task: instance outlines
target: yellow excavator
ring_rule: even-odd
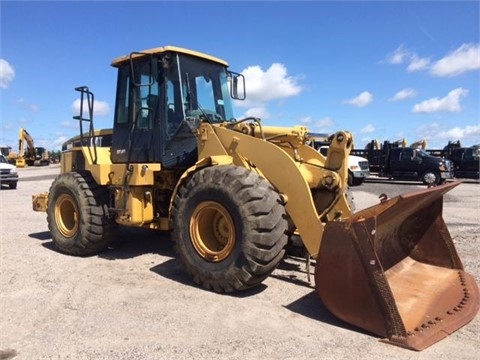
[[[479,309],[479,293],[475,279],[464,270],[442,216],[442,196],[459,183],[451,183],[402,195],[356,213],[348,193],[348,156],[353,146],[353,137],[348,131],[339,131],[330,136],[330,147],[326,158],[309,145],[308,129],[302,126],[286,127],[264,126],[258,118],[234,119],[231,99],[245,99],[245,81],[243,75],[230,71],[224,59],[171,45],[130,54],[116,59],[111,63],[118,71],[115,113],[112,129],[99,131],[93,128],[94,95],[86,86],[78,87],[81,106],[79,115],[80,135],[65,144],[61,159],[61,173],[53,182],[48,193],[33,195],[33,210],[46,212],[48,225],[54,243],[61,252],[81,256],[91,255],[103,250],[114,237],[116,225],[170,231],[176,253],[185,270],[198,285],[216,292],[240,291],[258,285],[272,273],[285,254],[286,245],[295,237],[300,238],[307,255],[315,260],[315,287],[322,301],[335,316],[381,337],[390,343],[416,350],[424,349],[472,320]]]
[[[409,147],[416,149],[420,149],[425,150],[427,146],[427,140],[423,139],[421,139],[409,145]]]
[[[27,130],[21,127],[19,130],[19,151],[18,155],[16,159],[16,166],[22,168],[26,166],[44,166],[50,164],[49,154],[47,150],[43,147],[35,147],[33,138],[27,131]]]

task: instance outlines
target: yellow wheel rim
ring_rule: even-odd
[[[210,262],[219,262],[230,256],[235,244],[235,229],[233,221],[228,211],[223,206],[216,202],[212,201],[207,201],[198,205],[193,212],[190,222],[190,235],[194,248],[201,257]]]
[[[79,211],[75,201],[71,196],[66,194],[61,194],[58,198],[55,204],[55,220],[57,227],[59,231],[64,237],[69,238],[73,237],[77,233],[79,226]]]

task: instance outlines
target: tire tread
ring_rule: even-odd
[[[287,239],[287,223],[285,209],[279,194],[267,180],[246,168],[228,165],[230,166],[216,166],[203,169],[194,174],[179,190],[173,202],[172,215],[174,226],[172,237],[175,243],[175,248],[183,266],[197,284],[216,292],[228,292],[247,289],[257,285],[270,275],[284,256]],[[179,221],[192,193],[207,186],[213,186],[235,198],[243,216],[243,226],[248,232],[241,241],[240,250],[235,259],[227,269],[220,271],[209,271],[197,268],[189,257],[197,255],[185,253],[185,241],[191,241],[184,238],[186,230],[181,231]],[[183,226],[189,226],[184,223],[190,219],[183,219]]]

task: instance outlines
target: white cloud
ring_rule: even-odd
[[[430,73],[435,76],[444,77],[450,77],[459,75],[465,72],[480,69],[480,44],[462,44],[459,48],[434,63],[430,69]]]
[[[14,79],[15,75],[15,71],[11,65],[5,60],[4,59],[0,59],[0,88],[4,89],[8,88],[10,82]]]
[[[375,127],[371,124],[367,124],[367,125],[363,127],[360,131],[360,133],[372,133],[376,130]]]
[[[461,111],[460,99],[468,94],[468,90],[461,88],[456,88],[448,93],[446,97],[440,98],[437,97],[429,99],[417,104],[412,108],[412,112],[417,113],[429,113],[442,111],[451,112],[457,112]]]
[[[405,49],[403,45],[400,45],[395,51],[387,56],[387,63],[396,65],[403,64],[408,64],[407,71],[412,72],[422,70],[428,67],[430,63],[430,58],[423,58],[419,56],[413,51],[409,49]]]
[[[267,119],[271,116],[270,115],[265,107],[261,106],[257,106],[259,107],[253,107],[246,110],[244,116],[241,117],[254,117],[262,119]]]
[[[418,55],[413,51],[405,48],[401,45],[391,54],[387,55],[387,62],[391,64],[397,65],[402,64],[408,64],[407,69],[408,72],[413,72],[422,70],[427,69],[430,63],[430,58],[423,58]]]
[[[310,128],[314,131],[321,131],[326,132],[330,131],[330,130],[334,124],[334,123],[333,119],[329,117],[325,117],[317,120],[312,118],[311,116],[307,116],[300,119],[300,123],[301,123]]]
[[[300,77],[288,76],[287,69],[283,64],[278,63],[274,63],[265,71],[258,65],[248,67],[242,71],[247,85],[247,99],[243,102],[237,102],[237,106],[248,107],[253,105],[251,104],[263,104],[272,100],[286,98],[297,95],[302,91],[302,87],[298,83]]]
[[[439,60],[432,63],[430,58],[421,57],[412,50],[406,49],[402,45],[396,49],[393,53],[387,55],[387,62],[391,64],[407,64],[407,71],[411,72],[423,70],[428,70],[431,75],[441,77],[451,77],[456,76],[468,71],[480,70],[480,44],[468,43],[470,44],[463,44],[455,50]]]
[[[391,101],[399,101],[414,97],[417,95],[417,91],[411,88],[406,88],[397,92],[393,97],[388,100]]]
[[[428,140],[436,137],[436,134],[439,132],[440,126],[438,123],[433,122],[428,124],[424,123],[422,124],[418,127],[417,128],[415,132],[418,136],[418,138],[426,139]]]
[[[364,107],[370,104],[373,100],[373,95],[367,91],[364,91],[357,96],[349,100],[345,100],[344,103],[359,107]]]
[[[453,140],[451,139],[458,140],[469,138],[473,138],[478,139],[480,136],[480,125],[467,125],[465,128],[455,127],[449,130],[438,133],[437,137],[444,139]]]
[[[108,102],[95,100],[94,103],[93,112],[94,110],[94,115],[100,116],[104,116],[109,114],[110,110],[109,104],[107,103]],[[72,112],[77,116],[80,112],[80,99],[77,99],[72,103],[71,108]],[[86,108],[86,104],[85,102],[83,112],[84,110],[84,117],[88,117],[88,108]]]
[[[405,59],[409,58],[411,54],[412,53],[408,50],[404,49],[403,45],[400,45],[393,53],[387,56],[387,62],[391,64],[400,64],[404,63]]]
[[[430,63],[430,59],[428,58],[420,58],[417,54],[413,54],[410,59],[410,62],[407,68],[408,73],[409,72],[413,72],[422,70],[427,69]]]
[[[420,138],[428,140],[428,144],[429,148],[442,148],[449,141],[461,140],[463,146],[469,146],[472,144],[478,144],[478,140],[480,137],[480,125],[468,125],[461,127],[456,126],[449,129],[446,129],[435,122],[428,124],[423,124],[416,129],[416,132]],[[470,143],[470,145],[465,144],[464,142]]]

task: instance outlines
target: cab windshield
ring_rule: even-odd
[[[170,69],[169,80],[167,83],[167,89],[168,107],[176,112],[181,111],[183,116],[181,117],[201,117],[210,122],[233,121],[233,114],[229,90],[226,70],[223,65],[196,58],[183,54],[176,54],[177,60]]]
[[[430,156],[427,152],[422,149],[417,149],[416,152],[416,156],[421,157],[428,157]]]

